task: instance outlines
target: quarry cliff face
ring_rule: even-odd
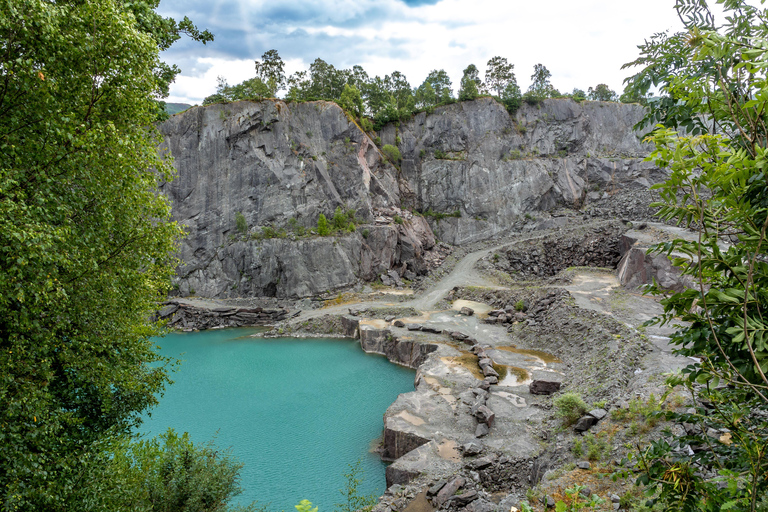
[[[160,187],[173,204],[173,217],[189,232],[180,247],[179,294],[221,298],[260,296],[300,298],[348,287],[390,271],[411,278],[425,272],[437,238],[454,245],[485,239],[510,230],[525,217],[561,206],[578,209],[591,199],[635,187],[643,189],[663,178],[662,172],[642,160],[650,152],[631,127],[643,116],[641,106],[551,99],[536,106],[525,105],[513,117],[490,97],[438,108],[368,136],[335,104],[327,102],[290,103],[274,100],[197,107],[175,116],[158,126],[164,139],[161,149],[173,157],[178,176]],[[337,207],[354,212],[357,230],[338,236],[293,235],[316,228],[320,213],[330,219]],[[398,146],[403,157],[397,168],[383,157],[374,141]],[[438,214],[424,217],[412,214],[410,210]],[[286,237],[262,236],[287,231]],[[458,217],[442,216],[458,211]]]
[[[563,206],[578,209],[584,206],[591,191],[593,199],[628,188],[645,188],[663,178],[663,173],[644,160],[651,149],[632,128],[643,116],[643,106],[604,102],[577,102],[567,99],[546,100],[537,105],[525,105],[512,117],[502,106],[489,97],[474,101],[458,103],[437,109],[432,114],[420,113],[407,122],[386,127],[381,136],[381,144],[393,144],[399,139],[403,157],[401,195],[403,203],[418,210],[445,213],[459,211],[462,216],[445,219],[433,227],[439,239],[452,244],[460,244],[485,239],[508,230],[522,216]]]

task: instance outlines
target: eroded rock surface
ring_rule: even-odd
[[[446,256],[434,237],[454,245],[484,240],[526,225],[526,230],[564,227],[570,220],[547,217],[552,208],[585,209],[591,216],[616,214],[604,205],[630,190],[644,191],[665,175],[643,159],[649,151],[632,128],[642,115],[641,106],[612,103],[548,100],[535,107],[524,105],[514,117],[490,98],[436,108],[431,114],[421,113],[406,122],[383,128],[380,144],[399,144],[403,159],[399,169],[386,161],[373,141],[332,102],[291,103],[269,100],[193,108],[159,125],[164,138],[161,150],[172,156],[179,175],[160,189],[173,202],[173,216],[189,233],[180,246],[181,265],[178,271],[178,295],[218,298],[245,297],[302,298],[349,287],[379,278],[395,286],[424,274]],[[337,208],[354,213],[358,230],[341,236],[321,237],[312,234],[321,213],[330,220]],[[411,210],[427,213],[424,217],[412,214]]]

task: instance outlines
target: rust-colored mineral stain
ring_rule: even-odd
[[[477,356],[468,352],[462,352],[461,356],[441,358],[445,363],[463,366],[468,370],[479,380],[483,380],[484,376],[480,368],[477,364],[478,360]]]
[[[504,366],[507,372],[505,378],[500,379],[500,385],[509,386],[519,385],[527,383],[531,379],[531,375],[526,369],[512,366]]]
[[[432,506],[427,498],[427,488],[419,494],[408,504],[404,510],[404,512],[434,512],[436,509]]]
[[[446,439],[438,445],[438,455],[442,458],[449,461],[456,462],[460,462],[462,457],[459,452],[457,443],[455,441]]]
[[[496,349],[537,358],[541,360],[545,363],[563,363],[555,356],[546,352],[530,349],[519,349],[513,346],[500,346],[498,347],[493,347]]]

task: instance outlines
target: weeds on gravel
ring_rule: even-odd
[[[587,459],[594,462],[602,460],[609,450],[610,446],[606,438],[607,436],[601,433],[595,435],[588,433],[581,439],[577,439],[575,440],[571,450],[575,457],[580,458],[585,455]]]
[[[647,402],[637,398],[630,401],[628,408],[614,409],[611,412],[612,419],[625,422],[630,420],[634,426],[639,422],[642,423],[641,429],[649,430],[657,425],[659,418],[656,413],[662,410],[662,405],[666,398],[665,394],[661,399],[657,399],[654,394],[651,394]]]
[[[596,494],[591,494],[588,500],[584,501],[582,499],[584,496],[580,493],[585,487],[576,483],[574,486],[565,490],[565,491],[569,504],[562,500],[558,501],[555,505],[555,512],[566,512],[577,511],[586,508],[593,508],[599,506],[605,502],[605,500]]]

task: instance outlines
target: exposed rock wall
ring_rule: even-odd
[[[305,297],[353,285],[361,279],[370,280],[391,269],[425,273],[424,252],[434,246],[434,237],[424,219],[407,219],[399,226],[379,211],[392,212],[400,203],[395,167],[383,160],[376,145],[335,104],[326,102],[289,104],[279,101],[243,102],[192,109],[159,125],[165,140],[161,149],[172,155],[179,176],[172,182],[163,184],[160,189],[173,201],[173,216],[189,232],[180,247],[179,294],[211,297],[261,296],[278,297]],[[340,237],[295,237],[256,239],[263,227],[292,231],[297,225],[308,231],[316,226],[320,213],[330,218],[336,208],[353,210],[358,223],[370,224],[370,228]],[[236,229],[238,214],[242,215],[249,229],[247,235]],[[373,223],[383,218],[383,225]]]
[[[405,184],[401,184],[401,198],[405,204],[423,211],[430,210],[440,213],[461,212],[461,218],[449,217],[432,224],[439,239],[449,243],[460,244],[483,239],[508,230],[525,213],[549,210],[559,205],[577,209],[630,188],[641,190],[664,178],[664,173],[644,160],[650,149],[632,128],[643,116],[642,106],[599,102],[576,103],[570,100],[547,100],[536,106],[524,105],[512,118],[500,104],[488,97],[472,102],[463,102],[436,109],[432,114],[422,113],[407,122],[386,127],[382,133],[382,144],[394,144],[399,139],[403,157],[402,172]]]
[[[507,273],[528,278],[553,276],[565,268],[576,266],[583,266],[615,268],[621,257],[620,242],[623,233],[629,228],[620,221],[605,221],[572,228],[531,238],[512,244],[497,252],[498,256],[487,262],[493,267]]]
[[[403,157],[399,170],[385,160],[372,140],[332,102],[290,103],[272,100],[193,108],[159,125],[165,140],[161,148],[173,157],[178,177],[160,188],[173,201],[173,216],[189,232],[180,249],[179,294],[219,298],[260,296],[286,298],[307,297],[369,281],[391,270],[410,278],[426,272],[436,238],[455,245],[486,239],[509,230],[525,215],[564,206],[574,208],[600,204],[593,212],[610,211],[610,199],[634,188],[641,190],[662,179],[664,174],[643,159],[649,151],[631,128],[642,116],[641,106],[551,99],[536,106],[524,105],[514,117],[490,98],[441,107],[381,131],[381,144],[398,144]],[[358,231],[337,237],[297,236],[292,233],[314,229],[321,212],[330,218],[337,207],[355,212]],[[446,214],[460,211],[460,217],[435,218],[414,216],[408,209]],[[283,238],[258,237],[264,227],[288,232]],[[246,221],[247,233],[236,230],[239,214]]]

